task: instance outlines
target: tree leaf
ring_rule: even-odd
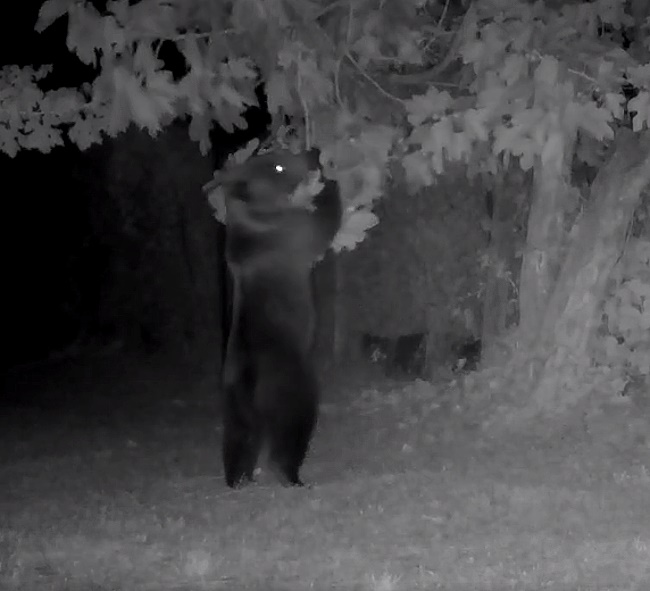
[[[402,163],[406,176],[406,181],[413,191],[422,187],[432,185],[434,179],[431,168],[427,158],[420,152],[414,152],[403,156]]]
[[[269,76],[266,83],[267,106],[271,114],[278,114],[282,108],[286,109],[293,104],[293,100],[290,89],[289,81],[285,71],[276,69]]]
[[[625,97],[620,93],[606,93],[604,97],[605,108],[607,108],[615,119],[622,119],[624,114],[624,110],[623,105],[625,101]]]
[[[345,217],[341,228],[333,240],[332,247],[336,252],[346,249],[351,250],[365,238],[367,231],[379,223],[379,219],[372,211],[365,209],[359,209],[354,211]]]
[[[218,85],[217,90],[219,99],[235,107],[241,111],[247,103],[247,99],[243,96],[235,89],[227,83],[222,83]]]
[[[95,65],[96,61],[96,50],[102,46],[103,40],[101,34],[103,30],[103,25],[102,18],[93,6],[88,4],[80,4],[76,3],[69,13],[69,21],[67,41],[67,46],[69,50],[75,53],[84,64],[91,65]]]
[[[640,91],[637,96],[631,99],[628,104],[628,111],[635,113],[632,115],[633,131],[638,132],[642,130],[644,125],[650,129],[650,93],[647,91]]]
[[[78,118],[68,133],[68,137],[82,150],[86,149],[92,145],[101,142],[101,137],[100,127],[97,123],[96,118]]]
[[[46,0],[41,6],[34,29],[36,32],[41,33],[61,17],[68,13],[69,8],[73,4],[73,0]]]
[[[440,91],[434,87],[430,87],[424,95],[417,95],[412,98],[405,101],[408,121],[414,126],[418,126],[428,120],[437,118],[445,114],[447,110],[451,107],[453,100],[450,94],[446,91]]]
[[[612,119],[612,114],[609,109],[598,106],[592,102],[581,104],[574,102],[567,106],[567,111],[571,116],[566,119],[571,122],[575,122],[576,126],[601,141],[604,139],[612,139],[614,135],[613,130],[609,124]]]
[[[255,80],[258,75],[253,62],[248,58],[229,58],[222,67],[222,74],[229,77],[242,80]]]

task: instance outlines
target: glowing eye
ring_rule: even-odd
[[[275,171],[278,173],[283,173],[285,170],[284,166],[280,165],[281,164],[276,164],[275,167]]]

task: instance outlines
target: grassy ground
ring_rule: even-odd
[[[549,443],[530,435],[500,441],[489,439],[462,414],[445,384],[390,384],[350,378],[329,381],[317,436],[302,475],[315,486],[307,490],[282,489],[263,469],[259,485],[232,492],[223,484],[219,451],[220,431],[214,381],[191,380],[155,366],[125,367],[114,361],[103,366],[10,377],[6,392],[31,404],[3,409],[0,424],[0,589],[13,590],[256,590],[327,589],[384,591],[421,589],[457,591],[547,590],[558,591],[650,590],[650,451],[646,441],[623,450],[604,438],[583,434]]]

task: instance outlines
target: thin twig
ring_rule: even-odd
[[[367,74],[357,61],[354,58],[349,51],[346,51],[345,56],[355,67],[362,76],[365,79],[373,86],[383,95],[391,100],[396,101],[402,104],[404,101],[400,98],[392,94],[386,90],[377,82],[373,78]]]

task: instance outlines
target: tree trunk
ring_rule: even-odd
[[[528,344],[533,343],[540,329],[544,313],[560,268],[564,230],[565,214],[569,192],[570,164],[571,146],[563,146],[563,152],[556,157],[545,162],[540,157],[534,169],[532,202],[529,214],[525,252],[522,261],[519,298],[520,312],[519,330],[523,341]]]
[[[498,362],[494,345],[497,340],[505,331],[510,323],[516,322],[509,302],[514,296],[512,286],[516,284],[515,279],[516,235],[517,192],[524,190],[523,175],[514,175],[511,171],[506,173],[505,178],[501,177],[494,190],[488,253],[490,263],[487,269],[486,285],[483,306],[481,335],[482,343],[482,358],[488,365]]]
[[[508,419],[517,420],[561,413],[579,401],[582,396],[589,393],[588,388],[581,388],[590,360],[587,350],[588,343],[600,321],[600,308],[611,272],[622,254],[626,240],[627,232],[642,191],[650,182],[650,132],[640,135],[621,129],[616,139],[611,160],[599,172],[591,188],[591,199],[582,217],[578,220],[574,239],[545,312],[543,325],[539,336],[538,349],[545,352],[543,368],[527,408]]]

